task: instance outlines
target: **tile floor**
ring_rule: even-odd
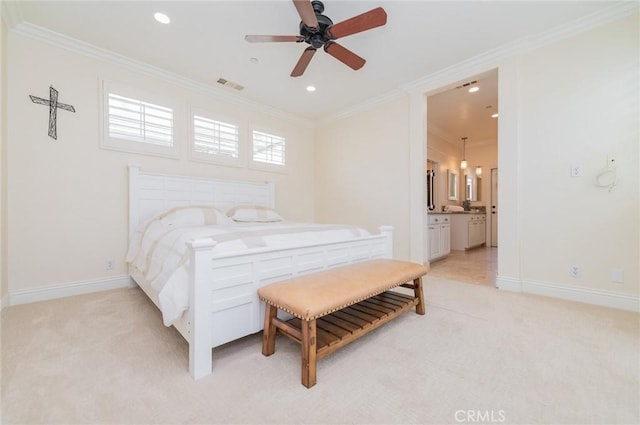
[[[481,246],[467,251],[453,251],[445,258],[431,263],[430,275],[457,280],[468,283],[491,286],[495,286],[497,269],[497,248]]]

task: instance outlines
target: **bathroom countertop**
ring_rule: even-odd
[[[449,212],[452,214],[486,214],[486,211],[462,211],[460,212]]]
[[[427,211],[428,214],[486,214],[486,211],[478,210],[480,211],[444,211],[440,212],[432,211]]]

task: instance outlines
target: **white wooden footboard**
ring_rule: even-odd
[[[264,285],[288,278],[375,258],[392,258],[392,226],[381,226],[380,234],[346,241],[293,248],[265,251],[249,254],[212,256],[211,252],[216,243],[208,239],[195,241],[190,244],[191,258],[189,299],[191,308],[185,313],[183,334],[189,343],[189,370],[195,380],[211,374],[212,368],[212,348],[262,330],[264,306],[257,297],[257,289]]]

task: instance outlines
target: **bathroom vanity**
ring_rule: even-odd
[[[425,260],[432,262],[446,257],[450,252],[451,247],[450,242],[450,232],[451,218],[452,214],[448,213],[430,213],[427,214],[427,220],[425,220],[427,227],[426,231],[428,242],[428,249],[425,249]]]
[[[464,251],[482,245],[486,243],[486,213],[464,212],[450,214],[451,232],[451,249],[454,250]]]

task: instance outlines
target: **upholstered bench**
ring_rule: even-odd
[[[417,314],[425,314],[422,279],[428,270],[422,265],[398,260],[371,260],[294,278],[262,287],[258,291],[259,297],[266,303],[262,349],[263,355],[268,356],[275,352],[276,333],[280,332],[301,344],[302,358],[302,384],[308,388],[316,384],[316,361],[332,353],[343,346],[414,307]],[[289,313],[295,317],[287,322],[276,317],[278,309]],[[413,296],[389,290],[399,286],[413,289]]]

